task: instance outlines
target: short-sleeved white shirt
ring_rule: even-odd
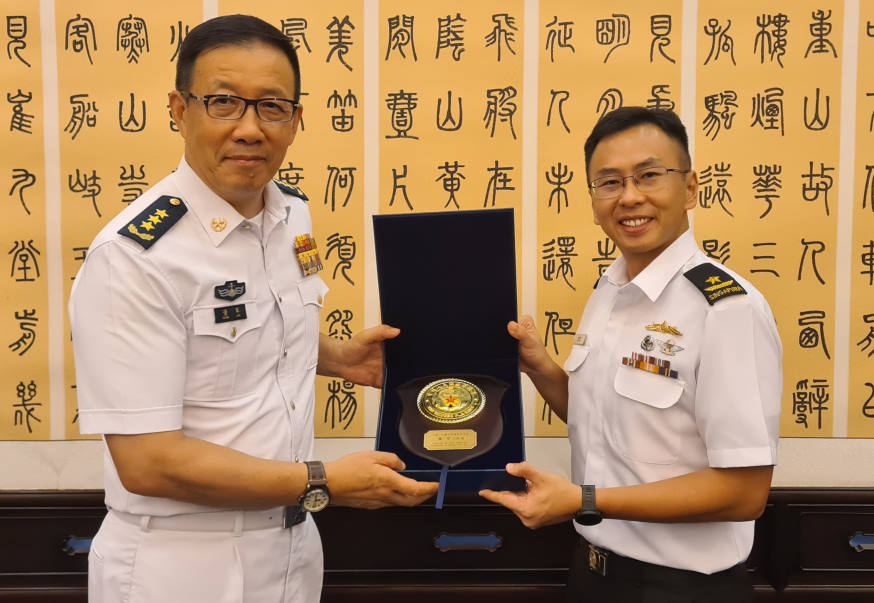
[[[615,261],[602,276],[584,311],[565,369],[569,374],[568,428],[572,452],[572,476],[576,484],[589,483],[601,488],[641,484],[674,477],[710,467],[720,468],[775,465],[782,386],[782,349],[773,315],[765,299],[750,283],[719,264],[748,293],[728,296],[710,305],[701,291],[683,273],[710,260],[699,250],[690,230],[685,232],[629,283],[623,257]],[[666,566],[709,573],[726,569],[746,559],[752,546],[754,522],[654,523],[607,519],[593,527],[574,526],[590,542],[629,557]],[[668,362],[675,375],[665,376],[622,364],[635,353]],[[661,322],[682,334],[655,330]]]
[[[176,171],[157,184],[114,218],[95,238],[72,288],[70,311],[76,367],[80,430],[86,434],[138,434],[174,430],[263,459],[298,461],[311,459],[313,451],[314,380],[318,357],[319,311],[328,288],[318,274],[305,276],[296,259],[295,236],[313,232],[307,203],[270,183],[266,189],[262,224],[246,220],[199,179],[183,159]],[[217,509],[175,500],[137,495],[124,489],[108,451],[105,455],[105,501],[110,508],[129,513],[160,516],[213,511]],[[188,211],[147,249],[116,232],[165,194],[182,200]],[[293,528],[292,545],[302,559],[320,554],[317,530]],[[244,305],[246,318],[219,322],[215,308]],[[229,283],[242,295],[231,301],[215,290]],[[299,577],[307,583],[320,584],[321,574]]]

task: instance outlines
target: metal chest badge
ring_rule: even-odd
[[[307,275],[315,274],[323,269],[323,265],[319,255],[315,240],[311,234],[307,233],[302,235],[296,235],[294,243],[294,248],[298,262],[304,274]]]
[[[664,322],[646,325],[645,329],[649,331],[653,331],[671,335],[681,336],[682,334],[677,328],[668,324],[667,321],[662,321]]]
[[[671,361],[653,356],[636,352],[632,352],[630,356],[622,358],[621,364],[633,368],[676,379],[678,378],[678,372],[671,368]],[[648,334],[643,337],[639,347],[646,352],[650,352],[656,349],[667,356],[674,356],[685,348],[675,343],[674,339],[659,339]],[[666,322],[647,324],[644,328],[648,331],[677,336],[682,336],[682,331],[671,325]]]
[[[649,352],[658,347],[663,354],[674,356],[685,348],[679,345],[672,339],[663,340],[655,338],[650,335],[646,335],[641,342],[640,347],[645,351]],[[653,323],[645,326],[645,330],[671,335],[682,336],[682,333],[675,327],[668,324],[666,320],[660,323]]]
[[[646,335],[641,342],[640,347],[645,351],[652,351],[657,346],[662,353],[668,355],[673,356],[684,349],[684,347],[677,344],[671,339],[666,340],[656,339],[649,335]]]

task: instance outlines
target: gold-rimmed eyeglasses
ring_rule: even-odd
[[[254,106],[256,114],[261,120],[274,123],[279,122],[288,122],[292,120],[299,103],[293,100],[273,97],[269,98],[250,99],[228,94],[214,94],[198,96],[189,92],[182,92],[186,98],[204,102],[206,113],[211,117],[224,120],[233,120],[240,119],[250,105]]]
[[[600,177],[590,182],[590,186],[594,198],[601,200],[609,200],[619,197],[622,193],[627,179],[631,178],[639,191],[646,193],[658,191],[666,184],[669,173],[676,173],[685,174],[691,170],[685,169],[678,169],[659,166],[652,166],[639,169],[629,176],[611,175]]]

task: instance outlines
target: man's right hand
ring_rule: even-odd
[[[548,355],[539,335],[532,317],[524,314],[518,321],[510,321],[507,326],[509,334],[519,341],[520,369],[527,374],[542,372],[540,368],[552,362]]]
[[[520,363],[520,369],[527,374],[541,395],[551,408],[563,421],[567,421],[568,389],[567,391],[568,376],[560,366],[550,357],[536,328],[533,318],[528,315],[523,315],[518,322],[510,321],[507,326],[508,333],[520,342],[518,346]]]
[[[347,455],[335,461],[324,464],[333,504],[358,508],[373,509],[389,506],[413,506],[421,503],[436,494],[438,487],[437,482],[421,482],[402,476],[397,472],[404,469],[405,465],[398,456],[392,453],[377,451],[362,451]]]
[[[526,527],[533,529],[569,520],[580,507],[581,499],[580,487],[562,477],[542,471],[527,462],[506,464],[507,474],[525,478],[527,489],[521,492],[482,490],[478,494],[490,501],[505,506],[515,514]]]

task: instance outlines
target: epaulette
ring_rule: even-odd
[[[746,290],[729,274],[712,263],[707,262],[699,265],[684,273],[685,277],[700,290],[709,304],[713,305],[716,301],[735,295],[747,294]]]
[[[162,236],[187,212],[187,206],[177,197],[163,195],[156,200],[127,224],[117,231],[120,235],[125,236],[135,241],[147,250]]]
[[[275,184],[280,188],[280,190],[287,194],[293,195],[299,198],[303,201],[308,202],[308,197],[304,194],[302,190],[295,186],[286,183],[280,180],[274,180]]]

